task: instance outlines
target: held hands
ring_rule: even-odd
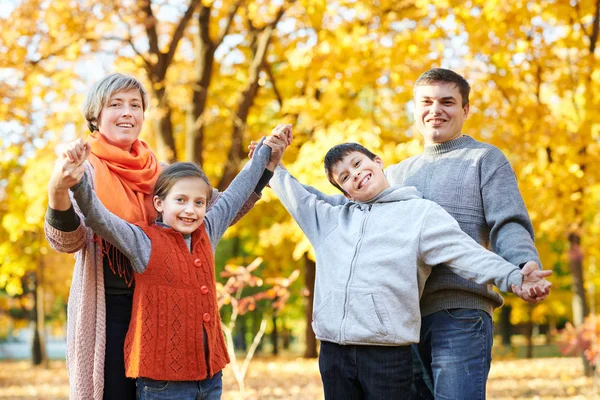
[[[553,272],[550,270],[540,270],[538,264],[533,261],[528,261],[521,271],[523,278],[522,286],[520,287],[513,285],[512,287],[512,291],[523,300],[533,304],[537,303],[545,299],[550,292],[552,284],[544,278],[550,276]]]
[[[85,170],[84,163],[90,153],[91,149],[89,143],[84,143],[80,138],[60,148],[58,152],[58,157],[55,163],[51,178],[49,184],[49,191],[67,191],[71,187],[78,183],[81,179]]]
[[[279,124],[273,130],[270,136],[266,137],[264,144],[268,146],[272,149],[271,156],[266,168],[273,172],[278,163],[280,163],[283,155],[288,145],[291,144],[293,137],[291,124]],[[253,154],[258,142],[252,141],[248,147],[249,151],[248,158],[252,158]]]

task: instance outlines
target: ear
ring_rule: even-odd
[[[160,213],[164,212],[163,211],[163,200],[158,197],[159,196],[154,196],[153,199],[153,203],[156,210]]]
[[[376,156],[373,161],[382,169],[384,168],[384,163],[382,159],[378,156]]]
[[[464,117],[462,118],[466,119],[468,115],[470,109],[470,105],[468,104],[463,107]]]

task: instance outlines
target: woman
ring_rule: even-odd
[[[92,179],[92,186],[105,207],[123,219],[133,223],[143,221],[152,222],[156,216],[151,197],[161,166],[156,157],[146,144],[138,139],[144,120],[144,113],[148,106],[149,97],[142,84],[134,78],[120,74],[112,74],[97,82],[88,93],[83,105],[83,112],[91,133],[88,142],[91,146],[89,162],[77,167],[62,154],[56,162],[49,185],[49,204],[45,226],[47,240],[54,249],[61,252],[77,253],[68,305],[67,334],[67,366],[69,377],[71,399],[136,399],[135,380],[125,378],[123,346],[131,315],[133,288],[133,273],[128,259],[115,248],[97,236],[85,224],[77,205],[69,196],[69,187],[74,185],[80,168],[86,168]],[[258,195],[272,174],[267,170],[238,217],[246,213],[258,199]],[[273,149],[271,160],[280,158],[284,148]]]

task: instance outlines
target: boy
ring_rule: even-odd
[[[506,293],[514,284],[534,296],[541,296],[551,285],[543,278],[552,272],[535,270],[524,278],[518,268],[480,246],[461,230],[456,221],[438,205],[422,198],[417,190],[411,187],[390,187],[384,173],[381,159],[359,144],[348,143],[333,147],[325,156],[325,169],[331,183],[343,192],[350,201],[342,205],[332,205],[321,201],[298,182],[280,164],[270,183],[283,204],[307,236],[316,251],[317,265],[314,299],[313,328],[321,344],[319,363],[326,399],[342,398],[407,398],[412,380],[412,361],[410,345],[419,342],[420,317],[419,302],[426,280],[434,266],[444,264],[464,278],[483,284],[493,283]],[[275,129],[284,133],[290,126],[280,126]]]

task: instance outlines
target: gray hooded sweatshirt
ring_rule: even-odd
[[[390,187],[368,202],[364,203],[350,201],[343,205],[332,205],[320,200],[306,189],[284,169],[278,167],[270,184],[284,206],[301,228],[315,249],[316,255],[316,279],[314,293],[313,329],[318,339],[345,345],[406,345],[418,343],[421,319],[419,305],[425,282],[434,266],[444,264],[460,276],[480,284],[493,283],[502,291],[509,292],[512,284],[522,286],[520,269],[482,247],[461,230],[455,219],[436,203],[424,199],[414,187]]]

